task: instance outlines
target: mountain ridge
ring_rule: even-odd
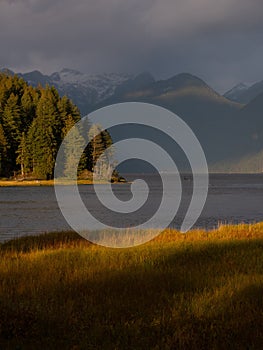
[[[225,93],[224,96],[230,100],[244,104],[248,104],[249,103],[259,95],[263,93],[263,80],[250,85],[243,83],[241,83],[237,85]]]
[[[212,170],[215,163],[217,168],[230,169],[229,163],[232,165],[231,169],[240,169],[242,165],[246,171],[246,166],[251,167],[252,162],[247,162],[247,158],[259,153],[263,150],[263,121],[261,117],[263,108],[263,92],[254,98],[248,103],[244,104],[234,101],[225,95],[221,95],[208,85],[205,81],[190,73],[180,73],[165,80],[156,80],[149,72],[144,72],[138,75],[118,74],[114,73],[94,75],[83,75],[80,71],[64,68],[59,72],[55,72],[48,76],[36,71],[18,75],[26,78],[27,82],[35,86],[40,83],[53,85],[58,88],[60,94],[65,94],[72,99],[84,115],[111,104],[127,102],[144,102],[161,106],[175,113],[185,121],[192,129],[200,141],[207,157],[208,162]],[[142,133],[137,127],[126,130],[128,137],[139,135],[143,137],[147,134],[145,129]],[[115,142],[122,137],[122,132],[113,130],[111,134]],[[261,87],[257,83],[250,87],[240,86],[234,90],[246,91],[256,86]],[[258,171],[259,167],[253,166],[250,171]],[[169,145],[171,151],[177,154],[172,145]],[[9,70],[9,74],[15,74]],[[158,142],[157,135],[155,141]]]
[[[105,99],[114,94],[116,87],[129,80],[134,77],[131,74],[121,73],[85,74],[73,69],[67,68],[62,68],[59,72],[55,72],[49,75],[44,74],[37,70],[25,73],[16,73],[4,67],[1,71],[2,72],[13,75],[15,74],[27,81],[28,84],[36,87],[39,83],[43,86],[47,85],[52,85],[57,89],[61,96],[66,95],[75,103],[76,103],[84,116],[90,108],[86,106],[93,105]]]

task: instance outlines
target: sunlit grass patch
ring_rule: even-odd
[[[185,234],[172,230],[167,230],[153,240],[141,246],[124,249],[105,248],[90,243],[76,234],[70,232],[47,234],[36,237],[26,237],[2,244],[0,248],[0,348],[33,349],[37,348],[72,349],[255,349],[261,349],[263,344],[263,223],[254,225],[222,226],[212,231],[195,230]]]

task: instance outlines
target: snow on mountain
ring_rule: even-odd
[[[111,96],[114,92],[117,87],[126,81],[132,78],[132,75],[122,73],[113,73],[95,74],[91,75],[82,73],[76,70],[65,68],[58,72],[54,73],[49,77],[55,81],[58,88],[64,89],[71,86],[76,88],[80,88],[85,89],[96,91],[97,97],[97,103]]]
[[[229,99],[234,101],[238,101],[241,94],[248,90],[249,89],[251,85],[244,83],[240,83],[238,84],[224,94],[224,98],[225,97]]]
[[[263,94],[263,81],[258,81],[258,82],[251,84],[240,84],[235,87],[226,93],[224,96],[232,100],[243,104],[247,104],[260,95]]]
[[[85,74],[73,69],[65,68],[50,75],[45,75],[36,70],[28,73],[16,73],[26,80],[30,85],[35,86],[39,84],[45,86],[46,84],[55,86],[58,90],[61,96],[66,95],[79,107],[83,115],[90,111],[91,107],[110,97],[114,94],[116,88],[120,86],[124,83],[134,78],[132,75],[124,73],[114,73],[92,74]],[[0,71],[14,75],[15,73],[3,67]]]

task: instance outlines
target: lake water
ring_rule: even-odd
[[[54,231],[71,230],[57,206],[54,187],[0,187],[0,242],[16,237]],[[224,175],[210,175],[208,199],[201,215],[195,226],[207,229],[216,227],[220,223],[247,223],[263,221],[263,174],[253,175],[242,175],[226,174]],[[133,217],[115,214],[101,206],[97,199],[92,186],[79,185],[79,190],[83,200],[90,212],[105,223],[114,226],[121,226],[127,224],[127,226],[139,224],[154,213],[157,208],[162,192],[158,176],[144,176],[151,189],[151,196],[141,212],[137,212]],[[191,198],[192,188],[192,180],[187,177],[182,177],[183,196],[180,208],[171,225],[178,228],[183,219]],[[131,197],[130,184],[113,184],[113,191],[118,198],[125,201]],[[169,182],[173,185],[173,179],[171,175]]]

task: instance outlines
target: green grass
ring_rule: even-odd
[[[60,233],[48,234],[37,237],[28,237],[8,242],[0,246],[0,349],[161,349],[263,349],[263,223],[254,225],[222,226],[216,231],[192,231],[185,235],[177,232],[168,230],[150,243],[138,247],[126,249],[111,249],[95,246],[73,233]]]

